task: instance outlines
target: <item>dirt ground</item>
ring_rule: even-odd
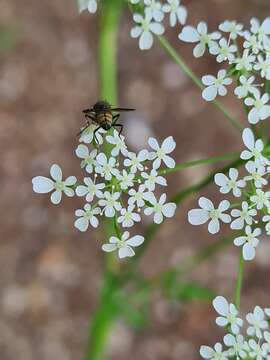
[[[98,89],[97,44],[98,34],[98,18],[87,13],[78,15],[74,0],[20,0],[0,0],[0,32],[8,33],[8,46],[0,45],[0,217],[1,225],[0,260],[1,265],[0,286],[0,352],[2,360],[51,360],[83,359],[86,346],[89,321],[97,306],[102,274],[101,234],[96,230],[81,234],[73,227],[74,210],[82,205],[81,199],[64,199],[60,206],[52,206],[48,196],[38,196],[32,192],[31,177],[45,173],[53,162],[60,163],[66,176],[70,174],[81,177],[79,162],[74,155],[77,139],[75,135],[82,123],[81,110],[96,101]],[[202,101],[200,93],[156,43],[150,52],[140,52],[136,42],[127,35],[132,24],[129,14],[125,13],[121,22],[119,61],[119,104],[136,106],[137,112],[124,118],[125,131],[130,147],[136,150],[144,146],[149,134],[161,139],[173,134],[177,142],[175,157],[179,162],[202,158],[239,150],[241,137],[212,106]],[[150,324],[143,331],[135,332],[123,322],[116,323],[108,348],[107,360],[161,360],[198,359],[198,346],[203,343],[211,343],[221,338],[222,332],[214,327],[214,314],[209,303],[171,303],[156,293],[152,297]],[[164,225],[141,260],[140,269],[148,277],[169,266],[176,265],[199,248],[218,239],[209,235],[205,227],[198,228],[187,225],[186,212],[197,201],[194,197],[179,208],[174,219]],[[247,24],[250,17],[255,15],[261,18],[270,13],[269,0],[185,0],[184,4],[188,7],[190,24],[206,19],[211,29],[224,19],[236,19]],[[246,267],[243,303],[243,310],[251,309],[255,304],[269,307],[270,244],[268,238],[260,243],[256,260]],[[204,264],[188,276],[230,298],[234,286],[237,267],[237,251],[229,248],[209,263]],[[195,61],[191,56],[191,47],[177,41],[178,30],[168,30],[168,36],[199,76],[217,71],[217,65],[208,57]],[[204,166],[183,171],[168,177],[171,194],[204,177],[214,166]],[[246,121],[237,101],[229,96],[223,101],[240,120]],[[211,186],[202,192],[218,201],[220,198],[215,188]]]

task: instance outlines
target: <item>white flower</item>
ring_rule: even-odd
[[[74,226],[79,230],[83,232],[84,232],[88,229],[89,223],[95,228],[97,228],[99,224],[99,219],[95,216],[101,213],[101,209],[98,207],[92,208],[90,204],[86,203],[84,207],[84,210],[80,209],[75,210],[75,215],[80,218],[75,221]]]
[[[207,101],[211,101],[215,99],[217,95],[224,96],[227,94],[227,90],[225,86],[229,85],[232,83],[232,79],[228,77],[226,77],[226,70],[223,69],[218,71],[217,78],[212,75],[206,75],[202,77],[202,83],[207,87],[203,90],[202,95],[203,99]]]
[[[81,161],[81,168],[83,168],[85,167],[86,172],[91,173],[93,172],[93,169],[96,164],[96,160],[97,150],[95,149],[90,152],[89,151],[88,147],[86,145],[80,144],[75,151],[76,155],[80,158],[84,160]]]
[[[252,94],[257,91],[256,90],[255,86],[252,85],[255,79],[255,77],[253,76],[251,76],[248,78],[243,75],[241,75],[239,79],[241,85],[237,86],[234,91],[235,95],[237,95],[239,99],[244,98],[250,93]]]
[[[90,124],[82,133],[80,136],[80,137],[79,141],[88,144],[92,143],[94,138],[94,134],[95,130],[100,126],[95,124]],[[99,144],[101,145],[103,142],[103,135],[101,135],[107,132],[103,129],[101,128],[95,133],[95,137],[96,137]]]
[[[253,67],[253,64],[255,60],[255,56],[251,54],[249,54],[249,50],[247,49],[245,49],[242,56],[235,59],[234,63],[236,64],[236,70],[242,70],[251,71]]]
[[[245,340],[243,336],[238,334],[239,335],[226,334],[223,339],[225,345],[230,348],[228,351],[229,358],[236,355],[238,360],[239,356],[242,359],[246,359],[249,348],[248,344]]]
[[[253,339],[250,339],[248,342],[248,344],[250,348],[249,356],[253,359],[259,360],[263,360],[267,354],[267,351],[258,343]]]
[[[163,161],[168,168],[173,168],[175,167],[175,163],[174,159],[167,155],[174,151],[176,144],[172,136],[169,136],[163,141],[161,146],[160,146],[155,138],[151,137],[149,138],[148,142],[149,146],[155,151],[149,153],[149,160],[154,160],[153,165],[153,169],[157,169],[161,166],[161,161]]]
[[[251,225],[254,220],[253,217],[257,215],[257,213],[256,209],[250,209],[248,204],[245,200],[243,203],[242,201],[242,210],[237,209],[233,209],[231,212],[232,217],[235,217],[236,219],[232,221],[231,225],[231,229],[236,230],[241,229],[245,226],[245,222],[247,225]]]
[[[173,27],[177,24],[177,20],[181,25],[184,25],[186,21],[187,17],[187,9],[183,6],[180,5],[180,1],[178,0],[167,0],[167,2],[164,6],[163,4],[162,10],[166,13],[170,13],[170,18],[169,16],[170,21],[170,25]]]
[[[253,97],[249,97],[245,99],[244,103],[248,106],[253,108],[248,112],[248,120],[251,124],[255,124],[259,122],[260,120],[264,120],[270,116],[270,105],[266,105],[269,100],[269,96],[266,92],[265,94],[261,96],[260,92],[257,88],[253,93],[254,99]]]
[[[247,330],[247,334],[250,336],[254,336],[254,335],[259,338],[263,337],[262,336],[262,330],[265,330],[268,326],[268,324],[266,320],[265,321],[265,316],[264,312],[262,308],[258,306],[256,306],[253,313],[249,313],[246,315],[246,319],[250,325]]]
[[[97,1],[95,0],[77,0],[78,4],[79,12],[81,12],[87,9],[91,13],[95,13],[97,10]]]
[[[244,180],[237,180],[238,176],[238,170],[234,168],[230,168],[229,171],[229,177],[222,173],[217,173],[214,178],[215,183],[219,186],[220,186],[220,192],[224,194],[229,193],[231,190],[236,198],[241,196],[241,189],[239,188],[244,188],[246,184]]]
[[[155,169],[152,169],[150,174],[146,173],[147,172],[142,172],[141,176],[145,179],[145,187],[150,191],[154,191],[155,189],[155,185],[158,184],[163,186],[167,186],[167,182],[165,178],[161,176],[160,177]]]
[[[142,171],[144,170],[144,167],[142,163],[143,162],[147,160],[148,160],[148,150],[141,150],[136,156],[136,154],[132,152],[128,152],[127,157],[124,161],[124,166],[127,167],[131,167],[130,170],[131,172],[135,174],[137,171],[137,170]]]
[[[254,66],[254,70],[260,71],[260,74],[262,78],[267,78],[265,79],[270,80],[270,55],[267,55],[264,59],[262,55],[258,55],[257,60],[258,61]]]
[[[135,207],[136,206],[132,205],[127,208],[129,209],[122,208],[121,211],[121,216],[119,216],[118,221],[118,223],[121,223],[123,227],[132,227],[134,224],[134,222],[140,222],[141,220],[141,219],[140,215],[134,212],[133,211]]]
[[[209,48],[209,52],[213,55],[217,55],[217,57],[216,59],[218,63],[228,60],[230,63],[234,61],[235,57],[234,53],[238,50],[237,49],[236,45],[230,45],[229,40],[228,42],[225,38],[221,38],[218,44],[216,43],[210,45]]]
[[[145,205],[144,198],[145,192],[144,194],[145,189],[145,185],[140,185],[137,191],[135,189],[131,189],[129,190],[129,194],[130,196],[128,200],[128,204],[131,205],[136,204],[138,208],[142,207]]]
[[[262,219],[263,222],[266,222],[265,228],[267,235],[270,235],[270,215],[264,215]]]
[[[111,193],[107,191],[104,194],[104,198],[100,200],[99,200],[98,204],[103,207],[104,207],[105,215],[105,216],[110,218],[115,216],[115,209],[116,211],[120,211],[122,207],[119,201],[116,201],[120,199],[120,194],[119,192]]]
[[[76,184],[77,180],[75,176],[69,176],[66,180],[62,180],[62,171],[59,165],[53,164],[50,169],[50,174],[52,179],[45,177],[41,176],[37,176],[32,179],[33,191],[37,193],[48,193],[52,191],[51,198],[51,202],[54,204],[59,204],[61,200],[63,191],[66,195],[70,197],[74,196],[74,191],[71,187]]]
[[[144,199],[148,201],[153,206],[145,208],[144,213],[148,216],[154,213],[154,221],[157,225],[158,224],[162,223],[164,217],[170,218],[173,217],[176,209],[176,204],[171,202],[166,204],[165,205],[166,199],[166,195],[167,194],[163,193],[158,202],[157,200],[152,192],[149,192],[145,194]]]
[[[238,23],[235,21],[229,21],[227,20],[225,21],[219,25],[219,30],[224,31],[222,32],[227,32],[231,35],[229,35],[230,39],[234,40],[236,39],[238,35],[242,35],[243,24]]]
[[[201,346],[200,350],[200,354],[202,357],[202,358],[210,360],[228,360],[227,353],[222,351],[222,346],[219,342],[214,345],[214,349],[208,346]]]
[[[144,0],[145,8],[145,14],[150,17],[154,19],[155,21],[160,22],[163,20],[164,16],[164,14],[162,10],[162,6],[160,2],[155,0]]]
[[[120,135],[117,130],[114,130],[113,135],[113,136],[110,135],[106,136],[106,138],[107,142],[113,145],[115,145],[114,146],[111,152],[111,155],[114,156],[114,157],[119,155],[119,151],[120,152],[125,156],[127,155],[128,151],[127,152],[127,147],[125,143],[125,139],[124,136]]]
[[[152,33],[159,35],[163,34],[164,30],[164,28],[160,23],[156,22],[152,22],[152,17],[148,14],[145,15],[145,19],[142,15],[138,14],[133,14],[133,18],[137,25],[131,29],[131,37],[135,38],[140,37],[139,40],[139,46],[141,50],[151,49],[153,42],[153,37]]]
[[[213,305],[217,313],[221,315],[222,316],[217,317],[216,320],[216,324],[221,327],[230,326],[231,330],[234,334],[238,334],[240,330],[240,329],[243,325],[243,321],[241,318],[237,317],[238,313],[238,311],[234,304],[230,303],[230,305],[228,302],[225,298],[221,296],[217,296],[213,301]]]
[[[218,233],[220,229],[220,220],[225,223],[229,223],[231,221],[231,217],[227,214],[224,214],[224,211],[228,210],[230,206],[230,202],[226,200],[221,201],[217,209],[214,208],[212,201],[204,197],[201,197],[198,202],[201,209],[193,209],[188,212],[188,221],[193,225],[200,225],[205,223],[210,220],[208,227],[208,231],[212,234]]]
[[[108,160],[104,153],[99,153],[96,158],[97,164],[95,169],[96,173],[100,174],[103,177],[105,177],[105,180],[111,180],[113,175],[116,176],[119,172],[118,168],[117,170],[116,167],[116,159],[112,157],[111,156]]]
[[[257,228],[252,231],[251,227],[250,226],[246,226],[245,231],[246,235],[245,236],[241,236],[234,239],[234,244],[237,246],[242,246],[243,244],[243,249],[242,251],[244,260],[253,260],[255,257],[256,252],[256,248],[259,243],[259,241],[257,238],[257,236],[261,235],[261,229]]]
[[[249,49],[251,50],[253,54],[257,54],[262,50],[262,46],[261,42],[258,41],[257,36],[253,35],[248,32],[245,32],[244,35],[245,40],[243,46],[245,49]]]
[[[128,189],[128,188],[133,186],[133,182],[134,178],[135,175],[132,173],[127,173],[127,171],[125,170],[123,170],[122,173],[120,173],[116,176],[119,181],[120,181],[120,186],[122,190],[124,190]]]
[[[103,197],[103,193],[101,190],[105,188],[105,184],[103,183],[96,184],[90,177],[85,177],[84,180],[85,185],[81,185],[77,186],[76,191],[76,195],[81,197],[86,195],[86,201],[89,202],[93,201],[95,195],[97,198],[101,198]]]
[[[254,157],[255,164],[258,166],[266,165],[269,164],[269,160],[265,158],[262,154],[264,147],[263,141],[260,139],[255,140],[254,134],[253,133],[251,129],[247,128],[243,129],[242,137],[244,145],[249,149],[244,151],[240,154],[240,158],[244,160],[249,160]]]
[[[251,26],[251,32],[256,35],[257,35],[259,41],[262,41],[263,43],[268,41],[268,37],[266,36],[270,35],[270,17],[269,17],[265,19],[261,25],[259,21],[259,20],[255,18],[253,18],[250,20]]]
[[[129,0],[131,4],[137,4],[142,0]]]
[[[254,181],[255,186],[256,188],[260,188],[268,183],[268,181],[264,178],[263,177],[265,174],[265,167],[263,166],[257,166],[255,162],[251,161],[248,161],[245,166],[246,170],[251,174],[247,176],[245,176],[244,180],[248,181],[250,180]]]
[[[129,237],[129,232],[125,231],[122,236],[121,239],[117,238],[118,237],[113,236],[109,239],[109,243],[102,246],[102,250],[106,252],[110,252],[114,251],[118,249],[118,254],[119,258],[131,257],[135,255],[135,253],[132,247],[136,247],[140,245],[144,242],[144,240],[143,236],[141,236],[137,235],[130,238]]]
[[[192,43],[198,43],[193,50],[193,54],[195,58],[200,57],[205,53],[206,47],[207,46],[211,47],[215,45],[215,41],[213,40],[218,40],[221,36],[219,32],[215,32],[210,34],[208,34],[207,24],[204,22],[200,22],[197,27],[197,29],[191,26],[185,26],[182,30],[182,32],[178,35],[179,39],[185,42]]]
[[[256,208],[259,210],[263,209],[263,207],[265,207],[270,208],[270,191],[265,192],[260,189],[256,189],[256,195],[252,195],[250,198],[251,201],[255,204],[256,204]]]

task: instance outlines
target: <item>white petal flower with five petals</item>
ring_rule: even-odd
[[[154,160],[153,165],[153,169],[157,169],[160,167],[162,160],[168,168],[173,168],[175,167],[175,163],[174,159],[167,155],[174,151],[176,144],[172,136],[169,136],[163,141],[161,146],[160,146],[155,138],[151,137],[149,138],[148,142],[149,146],[155,151],[149,153],[149,160]]]
[[[129,232],[127,231],[125,232],[124,232],[120,239],[117,237],[113,236],[109,239],[109,243],[107,244],[103,244],[102,249],[103,251],[107,252],[111,252],[117,250],[118,250],[118,254],[119,258],[131,257],[135,255],[133,248],[134,247],[140,246],[144,241],[144,240],[143,236],[137,235],[130,238],[129,237]]]
[[[157,22],[153,22],[152,20],[152,16],[150,14],[146,14],[144,18],[142,15],[136,13],[133,16],[134,21],[138,24],[137,25],[131,29],[131,37],[135,38],[139,37],[139,46],[141,50],[146,50],[151,48],[153,44],[153,37],[152,33],[156,34],[157,35],[161,35],[164,33],[164,29],[163,25]]]
[[[84,160],[81,161],[81,168],[85,168],[86,172],[87,172],[90,174],[92,173],[96,164],[96,162],[97,150],[95,149],[90,152],[87,146],[83,144],[80,144],[75,151],[76,155],[80,158]]]
[[[227,303],[229,302],[222,296],[217,296],[213,301],[213,307],[214,307],[216,311],[220,316],[216,318],[216,324],[221,327],[230,326],[231,330],[234,334],[238,334],[239,333],[240,329],[243,325],[243,321],[241,318],[237,317],[238,313],[238,311],[235,305],[231,303]]]
[[[85,196],[86,196],[86,201],[88,202],[92,202],[95,196],[98,198],[102,198],[103,196],[103,192],[101,191],[105,188],[105,184],[104,183],[100,183],[96,184],[90,177],[85,177],[84,180],[84,184],[86,185],[81,185],[77,186],[76,191],[76,195],[80,197]]]
[[[241,236],[234,239],[234,244],[237,246],[243,246],[243,247],[242,251],[244,260],[253,260],[255,257],[256,252],[256,248],[260,241],[256,238],[261,234],[261,229],[257,228],[252,231],[251,227],[250,226],[246,226],[245,231],[245,236]]]
[[[48,193],[52,191],[51,198],[51,202],[54,204],[59,204],[61,200],[63,191],[66,195],[70,197],[74,196],[74,190],[70,187],[72,187],[76,184],[77,180],[75,176],[69,176],[66,180],[62,180],[62,171],[59,165],[53,164],[50,169],[50,174],[52,179],[42,176],[37,176],[32,179],[33,191],[37,193]]]
[[[193,50],[193,55],[197,58],[203,56],[205,52],[207,46],[212,47],[216,44],[215,41],[219,39],[221,35],[219,32],[209,33],[208,32],[207,24],[205,22],[201,22],[197,25],[197,29],[191,26],[185,26],[182,30],[178,37],[179,37],[179,39],[185,42],[192,43],[198,43]]]
[[[230,202],[226,200],[221,201],[218,207],[219,208],[215,208],[211,200],[204,197],[200,197],[198,202],[201,209],[193,209],[188,212],[188,221],[193,225],[201,225],[205,223],[210,220],[208,226],[208,230],[211,234],[215,234],[219,232],[220,228],[220,221],[226,223],[230,223],[231,219],[230,215],[224,213],[224,211],[228,210],[230,206]]]
[[[202,95],[203,99],[207,101],[213,101],[216,97],[217,95],[224,96],[228,93],[227,92],[226,86],[230,85],[232,83],[232,79],[228,77],[226,77],[226,70],[223,69],[218,71],[217,78],[212,75],[206,75],[202,77],[202,83],[207,87],[203,90]]]
[[[95,216],[101,213],[101,208],[97,207],[92,208],[90,204],[85,204],[83,211],[82,209],[78,209],[75,211],[75,215],[79,218],[75,221],[74,225],[77,229],[83,232],[85,232],[88,228],[89,224],[95,228],[97,228],[99,224],[99,219]]]
[[[229,177],[222,173],[219,173],[215,174],[214,180],[217,185],[220,186],[220,192],[224,194],[229,193],[231,190],[236,198],[241,196],[241,188],[244,188],[246,184],[244,180],[237,180],[238,178],[238,170],[234,168],[230,168],[229,171]]]
[[[115,213],[116,211],[120,211],[122,207],[119,201],[118,201],[120,197],[120,193],[119,192],[111,193],[107,191],[104,194],[104,198],[100,200],[99,200],[98,204],[102,207],[105,214],[105,216],[110,218],[115,216]]]
[[[176,208],[176,204],[171,202],[169,203],[165,203],[166,201],[166,193],[162,194],[159,200],[157,200],[152,192],[147,192],[149,193],[145,193],[144,198],[146,200],[153,206],[149,207],[146,207],[144,211],[145,215],[149,216],[150,215],[154,213],[154,221],[157,225],[158,224],[162,223],[164,217],[170,218],[174,216]]]

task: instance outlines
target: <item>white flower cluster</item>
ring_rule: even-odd
[[[139,38],[139,46],[141,50],[150,49],[153,43],[153,34],[158,35],[162,35],[165,30],[164,26],[162,23],[165,19],[167,13],[169,16],[169,23],[172,28],[179,23],[183,25],[185,24],[187,17],[187,11],[185,7],[180,4],[180,0],[168,0],[163,2],[155,0],[128,0],[126,1],[132,5],[142,5],[135,14],[134,12],[133,19],[137,25],[131,29],[131,38]],[[95,13],[97,9],[97,0],[77,0],[79,11],[87,10],[91,13]]]
[[[180,0],[168,0],[163,3],[159,1],[155,0],[143,0],[144,6],[144,14],[138,13],[134,13],[133,18],[136,24],[136,26],[131,29],[131,37],[135,38],[139,38],[139,48],[142,50],[151,49],[153,42],[153,34],[158,35],[162,35],[165,30],[164,26],[162,22],[165,18],[165,14],[169,14],[169,23],[171,27],[176,26],[178,22],[183,25],[185,24],[187,17],[187,11],[185,7],[180,4]],[[141,3],[141,0],[130,0],[131,4],[136,4]]]
[[[83,144],[79,144],[75,152],[77,157],[81,159],[81,166],[87,174],[82,183],[78,183],[76,177],[72,176],[63,181],[61,168],[55,164],[50,169],[51,178],[39,176],[33,178],[33,190],[37,193],[47,193],[52,192],[51,197],[52,203],[56,204],[60,203],[63,191],[67,196],[77,196],[85,198],[86,202],[83,209],[78,209],[74,212],[77,218],[74,225],[79,230],[84,232],[91,226],[95,228],[99,226],[99,217],[103,215],[106,217],[115,219],[115,230],[117,235],[110,238],[108,244],[104,244],[102,248],[106,252],[117,250],[120,258],[133,256],[134,252],[132,248],[141,245],[145,238],[138,235],[130,238],[128,230],[121,233],[120,226],[124,229],[130,228],[141,221],[141,210],[143,209],[146,216],[152,215],[154,223],[159,224],[163,221],[164,217],[170,218],[175,214],[176,204],[166,202],[166,194],[162,193],[158,199],[154,193],[157,186],[167,186],[166,179],[158,173],[162,162],[169,168],[174,168],[176,162],[168,155],[174,150],[176,145],[174,140],[171,136],[166,138],[160,146],[156,139],[150,137],[148,142],[150,150],[143,149],[138,153],[128,151],[124,137],[114,130],[113,135],[106,135],[105,131],[101,129],[96,135],[100,144],[104,142],[112,149],[108,157],[96,145],[92,150],[86,145],[93,142],[96,125],[91,125],[82,132],[80,140]]]
[[[211,101],[215,99],[217,95],[224,96],[227,94],[227,86],[233,83],[233,76],[236,80],[237,85],[234,90],[234,94],[240,99],[243,99],[244,103],[248,110],[248,119],[249,123],[254,124],[269,117],[270,113],[269,95],[265,86],[270,79],[270,16],[261,23],[256,18],[252,18],[250,22],[250,28],[245,30],[244,25],[236,22],[227,20],[219,25],[218,31],[213,32],[209,32],[206,22],[200,22],[196,28],[191,26],[185,26],[179,35],[179,39],[185,42],[197,44],[193,50],[194,57],[202,57],[207,49],[211,55],[215,56],[218,63],[227,64],[226,69],[219,70],[217,76],[209,75],[202,76],[202,82],[205,87],[202,94],[203,98],[207,101]]]
[[[256,252],[256,248],[259,242],[258,237],[262,234],[261,227],[265,227],[266,234],[270,235],[270,191],[263,189],[268,183],[270,171],[270,162],[267,157],[269,153],[269,148],[265,145],[261,139],[256,140],[250,127],[243,130],[242,138],[246,148],[240,155],[245,164],[246,175],[240,179],[238,170],[234,168],[230,168],[228,174],[218,173],[215,175],[214,180],[219,189],[222,194],[226,194],[230,193],[237,199],[236,203],[226,200],[222,200],[216,208],[210,199],[203,197],[199,198],[199,209],[193,209],[189,211],[188,216],[189,222],[194,225],[200,225],[209,221],[208,226],[208,231],[212,234],[218,233],[220,229],[220,222],[229,223],[232,230],[241,230],[242,234],[234,239],[234,244],[242,248],[243,256],[245,260],[250,260],[254,259]],[[242,201],[239,203],[240,196]]]
[[[270,358],[270,327],[269,329],[270,312],[270,308],[263,309],[258,306],[255,307],[253,312],[247,314],[245,318],[246,321],[239,317],[238,310],[234,304],[230,303],[222,296],[217,296],[213,301],[213,306],[219,315],[216,319],[216,325],[226,328],[228,332],[223,339],[224,346],[220,343],[216,343],[213,348],[206,346],[201,346],[200,350],[200,354],[203,359],[213,360],[242,359],[252,359],[261,360]],[[244,326],[247,330],[245,335],[241,334],[241,331]]]

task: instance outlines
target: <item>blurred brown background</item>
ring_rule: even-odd
[[[96,308],[102,273],[101,235],[97,229],[79,234],[73,226],[74,210],[82,205],[81,199],[66,199],[58,206],[52,206],[48,196],[32,194],[31,178],[36,175],[46,175],[53,161],[62,165],[65,176],[70,175],[82,176],[74,151],[77,140],[75,135],[83,122],[80,110],[96,101],[98,89],[97,47],[98,31],[98,18],[85,12],[78,16],[75,0],[49,0],[45,1],[27,0],[0,0],[0,200],[1,204],[0,283],[0,348],[1,360],[52,360],[83,359],[87,341],[88,323]],[[178,145],[174,155],[178,162],[192,160],[238,150],[241,145],[240,136],[212,106],[202,101],[200,93],[156,43],[150,52],[140,52],[136,40],[131,39],[128,34],[132,23],[129,13],[125,13],[121,23],[119,62],[119,104],[137,107],[137,113],[124,118],[126,135],[131,148],[135,150],[144,146],[149,134],[161,139],[173,133]],[[152,297],[150,325],[141,332],[135,333],[122,321],[117,323],[110,340],[107,358],[111,360],[133,359],[154,360],[198,359],[198,346],[203,343],[211,343],[221,338],[223,333],[214,327],[214,313],[209,304],[194,303],[190,304],[170,303],[155,292]],[[179,208],[174,219],[166,223],[147,251],[139,266],[147,277],[167,267],[178,264],[197,249],[219,238],[207,233],[206,227],[197,228],[187,225],[186,214],[188,209],[196,204],[196,199],[191,199]],[[270,11],[269,0],[185,0],[189,13],[188,23],[193,24],[206,19],[211,29],[215,29],[218,23],[227,18],[247,23],[251,16],[265,17]],[[266,238],[259,246],[256,261],[246,266],[243,311],[256,305],[269,306],[269,242]],[[237,268],[237,251],[230,249],[192,273],[190,277],[222,294],[232,296]],[[215,73],[218,67],[210,56],[197,60],[191,58],[192,47],[177,42],[178,29],[167,30],[167,35],[188,61],[197,74]],[[199,180],[214,166],[189,169],[168,177],[171,194]],[[224,102],[238,118],[245,121],[238,102],[229,95]],[[211,186],[202,192],[218,201],[220,197],[215,187]]]

